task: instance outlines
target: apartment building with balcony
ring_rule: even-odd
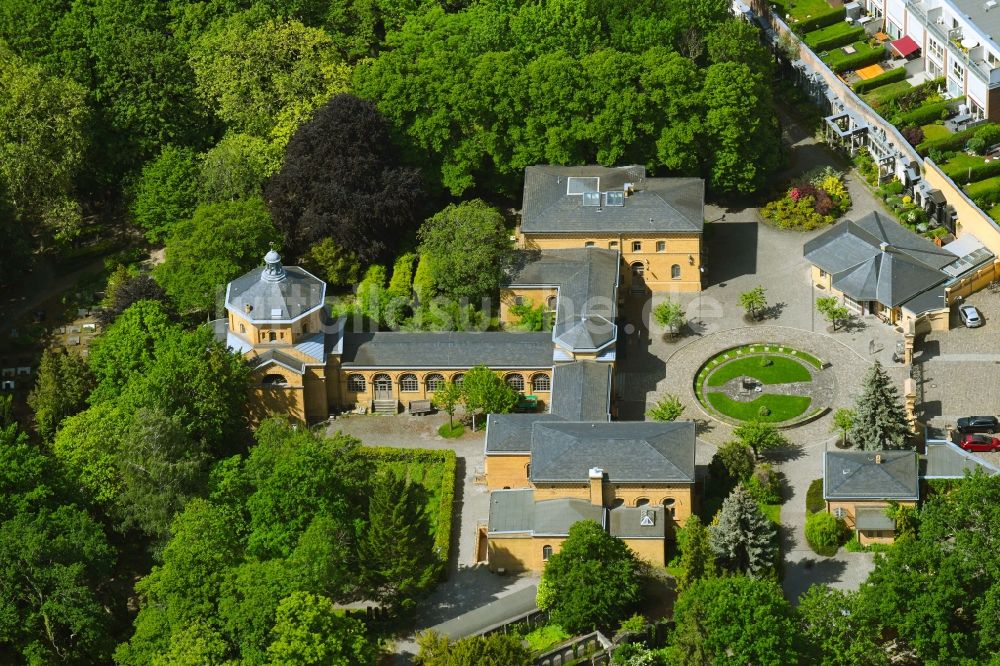
[[[884,17],[884,30],[893,40],[910,37],[921,50],[924,69],[930,78],[945,77],[948,91],[954,97],[964,96],[972,121],[986,118],[1000,122],[1000,13],[1000,2],[996,0],[865,0],[865,8],[872,17]]]

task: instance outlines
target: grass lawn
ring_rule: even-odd
[[[771,3],[778,6],[781,11],[787,15],[799,21],[820,14],[827,12],[832,8],[826,0],[779,0]]]
[[[891,98],[908,90],[913,87],[909,82],[904,80],[887,84],[862,95],[863,100],[873,106],[877,105],[884,100]]]
[[[994,177],[968,184],[964,188],[969,197],[974,199],[978,196],[989,194],[1000,187],[1000,176],[994,176]]]
[[[978,167],[985,163],[985,157],[977,155],[970,155],[964,152],[957,152],[954,156],[941,166],[942,170],[951,177],[954,177],[961,174],[971,167]]]
[[[924,141],[927,141],[941,139],[951,135],[952,132],[942,125],[934,123],[920,126],[924,133]]]
[[[712,407],[721,413],[732,418],[745,421],[755,419],[765,422],[779,422],[789,420],[803,414],[808,408],[811,402],[811,398],[806,396],[788,396],[776,394],[764,394],[750,402],[742,402],[733,400],[721,392],[710,392],[706,397]],[[770,414],[766,416],[759,416],[760,409],[765,406],[770,410]]]
[[[760,507],[765,516],[775,525],[780,525],[781,504],[761,504]]]
[[[1000,222],[1000,204],[989,209],[986,213],[994,220]]]
[[[561,626],[554,624],[549,624],[535,629],[523,637],[528,644],[529,648],[532,652],[537,653],[545,651],[561,642],[571,638],[570,634],[563,630]]]
[[[454,427],[450,427],[449,423],[443,423],[438,429],[438,434],[444,438],[456,438],[462,435],[465,429],[464,425],[460,423],[454,423]]]
[[[717,368],[708,378],[707,385],[712,386],[721,386],[731,379],[742,376],[751,376],[766,384],[777,384],[791,382],[811,381],[811,374],[802,364],[795,360],[783,356],[767,355],[761,355],[734,359]],[[765,367],[761,365],[761,360],[765,358],[770,359],[772,364]]]

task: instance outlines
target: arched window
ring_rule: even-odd
[[[532,377],[532,390],[538,392],[544,391],[546,392],[551,390],[551,382],[549,376],[545,374],[537,374]]]
[[[436,373],[426,375],[425,383],[428,391],[437,391],[441,389],[445,383],[443,375]]]
[[[665,252],[666,248],[666,242],[664,241],[657,241],[656,246],[656,251],[659,252]]]
[[[265,375],[262,381],[262,385],[269,386],[283,386],[287,385],[287,380],[283,375],[275,373]]]
[[[621,507],[625,505],[624,499],[620,498],[616,498],[611,504],[611,508],[616,508]]]
[[[273,342],[277,340],[277,333],[274,331],[270,331],[269,334],[269,341]]]
[[[416,392],[419,388],[419,384],[416,375],[411,373],[400,376],[399,380],[400,390],[403,392]]]
[[[636,507],[640,507],[649,505],[649,499],[647,498],[637,498],[635,501],[635,505]]]
[[[309,323],[307,320],[302,322],[302,333],[305,334],[309,332]]]
[[[464,373],[459,373],[454,375],[452,379],[452,383],[459,387],[461,387],[464,382]]]
[[[618,241],[610,241],[609,244],[609,249],[613,250],[618,248]]]
[[[240,333],[246,333],[246,329],[245,325],[241,323],[240,326]]]
[[[671,265],[671,278],[677,280],[675,279],[680,279],[681,275],[681,267],[677,264]]]
[[[506,376],[505,380],[508,385],[509,386],[516,391],[523,391],[525,385],[523,376],[519,374],[514,373]]]
[[[543,561],[547,561],[551,557],[553,553],[553,549],[551,545],[544,545],[542,549],[542,557]]]
[[[675,517],[676,513],[675,500],[674,498],[664,498],[661,503],[664,507],[667,512],[671,517]]]
[[[366,391],[366,381],[364,375],[360,374],[349,374],[347,380],[347,390],[351,391],[360,392]]]
[[[556,310],[557,301],[557,297],[553,295],[554,296],[549,296],[546,300],[546,305],[547,309],[552,310]]]
[[[596,246],[594,241],[586,241],[584,245],[584,247],[588,248]]]
[[[530,479],[530,463],[526,463],[528,464],[525,464],[525,477],[529,479]]]

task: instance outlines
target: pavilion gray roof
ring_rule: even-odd
[[[589,479],[589,470],[595,467],[603,469],[613,483],[643,482],[650,483],[695,483],[695,430],[693,421],[668,423],[648,422],[581,423],[540,422],[533,425],[532,437],[530,478],[533,483],[553,483],[584,482]]]
[[[824,452],[824,498],[828,500],[853,499],[894,500],[919,500],[918,462],[916,453],[910,450],[862,451],[829,451]],[[876,456],[880,456],[881,462],[876,463]]]
[[[535,165],[527,167],[525,173],[521,229],[523,233],[586,233],[605,234],[623,232],[652,233],[702,232],[704,223],[704,180],[697,178],[648,178],[644,166],[637,165],[620,167]],[[623,205],[609,205],[608,193],[624,193],[626,183],[632,183],[632,194],[620,198],[613,194]],[[599,192],[596,198],[600,205],[584,205],[585,192]],[[569,193],[569,178],[585,180],[573,180],[575,194]]]
[[[490,495],[490,506],[488,528],[488,533],[531,533],[535,535],[558,536],[566,536],[573,524],[581,520],[593,520],[603,527],[607,527],[607,508],[582,499],[571,499],[567,498],[535,501],[533,489],[495,490]]]
[[[626,507],[622,506],[609,510],[609,533],[613,536],[621,538],[664,538],[666,534],[666,514],[663,506]],[[651,525],[643,525],[643,517],[648,519]]]
[[[300,267],[283,267],[280,262],[280,256],[272,250],[265,259],[270,260],[265,266],[254,269],[229,283],[226,296],[226,309],[255,323],[290,323],[323,306],[325,301],[326,283]]]
[[[856,221],[845,220],[804,245],[803,252],[809,262],[832,275],[832,286],[856,301],[877,301],[887,306],[894,307],[946,281],[949,276],[941,269],[955,261],[955,255],[877,212],[873,212]]]
[[[344,333],[342,367],[447,368],[470,368],[477,365],[485,365],[492,368],[535,368],[552,367],[552,342],[549,333],[469,332],[424,333],[420,332],[377,332],[373,333]]]
[[[485,440],[485,453],[529,453],[531,446],[531,435],[533,424],[540,421],[559,421],[563,420],[560,416],[553,414],[513,413],[509,414],[489,414],[487,421]]]
[[[586,361],[576,361],[567,363],[559,363],[554,366],[550,412],[558,415],[568,421],[608,421],[610,417],[609,412],[612,364],[604,362]]]
[[[959,447],[949,442],[932,444],[928,442],[926,446],[926,451],[921,478],[963,478],[966,473],[973,473],[978,469],[990,476],[1000,473],[997,467],[972,453],[966,452]]]
[[[616,340],[617,330],[615,324],[620,259],[618,252],[599,248],[578,248],[541,252],[524,251],[519,254],[519,264],[508,280],[508,286],[542,286],[558,288],[555,322],[552,337],[556,344],[570,351],[598,351]]]

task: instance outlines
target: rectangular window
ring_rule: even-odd
[[[666,248],[666,244],[665,241],[657,241],[656,246],[656,251],[659,252],[665,252]]]
[[[826,278],[828,274],[827,273],[827,272],[821,269],[820,269],[819,273],[821,278]]]
[[[928,36],[928,50],[932,56],[939,61],[943,61],[943,45],[932,38]]]
[[[515,296],[514,302],[516,307],[517,306],[521,306],[524,304],[524,300],[522,296]]]
[[[965,74],[965,69],[957,59],[952,61],[952,74],[958,82],[964,82]]]
[[[584,247],[594,247],[595,245],[594,241],[586,241],[584,245]]]
[[[641,241],[633,241],[632,244],[632,251],[635,252],[640,252],[642,249],[642,245]]]

